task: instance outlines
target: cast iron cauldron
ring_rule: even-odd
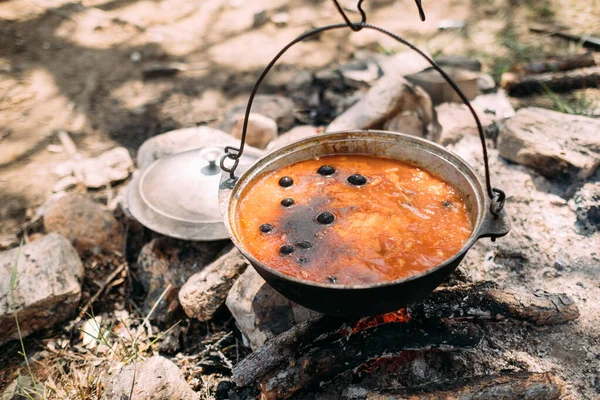
[[[327,314],[348,317],[356,317],[379,314],[397,310],[424,297],[443,282],[456,268],[475,241],[483,237],[501,237],[509,232],[509,220],[503,209],[496,217],[490,212],[490,201],[474,170],[461,158],[442,147],[427,140],[401,133],[381,131],[349,131],[319,135],[295,142],[266,155],[243,172],[238,168],[240,177],[232,180],[228,174],[223,174],[220,189],[219,200],[226,227],[233,242],[262,277],[275,289],[289,299],[308,308]],[[357,154],[388,157],[415,165],[438,176],[455,187],[465,202],[473,227],[473,231],[468,241],[454,256],[443,263],[418,275],[390,282],[365,285],[345,285],[311,282],[285,275],[261,263],[248,252],[240,238],[236,221],[244,216],[238,214],[238,199],[257,177],[290,164],[317,157],[334,154]]]
[[[224,217],[225,226],[233,242],[263,278],[275,289],[289,299],[308,308],[327,314],[348,317],[359,317],[395,311],[426,296],[439,285],[454,271],[476,240],[483,237],[497,238],[506,235],[510,228],[508,217],[503,209],[505,196],[502,191],[491,186],[489,168],[483,128],[475,111],[464,94],[446,73],[427,55],[415,46],[398,36],[383,29],[366,23],[366,15],[361,6],[363,0],[358,0],[358,9],[362,17],[361,22],[351,23],[337,0],[332,0],[346,23],[316,28],[299,36],[281,50],[267,66],[258,79],[248,101],[242,133],[240,148],[227,147],[220,164],[223,171],[219,192],[220,210]],[[344,285],[306,281],[285,275],[261,263],[248,252],[240,238],[236,221],[244,217],[238,214],[238,198],[261,175],[291,164],[316,157],[337,154],[358,154],[387,157],[418,166],[438,176],[455,187],[463,198],[473,226],[472,234],[464,246],[452,257],[445,262],[420,274],[389,282],[365,285]],[[326,31],[346,28],[356,32],[366,29],[382,33],[407,46],[425,58],[456,92],[471,112],[476,122],[482,146],[485,171],[485,186],[480,182],[472,168],[461,158],[442,147],[430,141],[401,133],[381,131],[350,131],[330,133],[307,138],[288,145],[263,157],[250,167],[238,165],[243,152],[250,111],[254,97],[266,75],[285,52],[296,43]],[[425,17],[420,0],[416,0],[422,21]],[[225,164],[227,158],[234,163],[229,168]]]

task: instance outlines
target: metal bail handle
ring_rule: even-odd
[[[363,0],[359,0],[357,6],[358,10],[361,15],[361,21],[357,23],[352,23],[337,0],[332,1],[346,22],[342,24],[335,24],[317,28],[302,34],[284,47],[271,61],[263,71],[259,77],[249,97],[245,113],[240,145],[239,149],[228,145],[224,150],[225,154],[220,161],[220,166],[223,171],[229,172],[231,180],[235,180],[235,171],[244,150],[249,117],[254,98],[264,79],[271,69],[289,48],[306,39],[326,31],[348,28],[355,32],[367,29],[378,31],[392,38],[408,47],[423,57],[446,81],[458,95],[463,103],[468,107],[476,123],[482,147],[485,175],[485,181],[487,193],[491,201],[489,211],[497,219],[504,207],[506,196],[502,190],[492,187],[491,182],[488,155],[483,127],[476,112],[467,98],[457,85],[450,77],[436,62],[410,42],[382,28],[375,26],[366,23],[366,15],[362,7]],[[425,14],[420,0],[415,0],[421,20],[425,20]],[[227,158],[233,160],[233,165],[229,167],[224,166]]]

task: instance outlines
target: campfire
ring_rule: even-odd
[[[548,374],[522,373],[509,373],[456,381],[469,367],[455,365],[450,353],[458,353],[479,347],[487,329],[493,329],[494,324],[507,320],[521,320],[539,326],[563,323],[578,318],[579,310],[568,297],[543,292],[531,293],[498,289],[494,283],[485,282],[479,284],[450,286],[439,289],[423,302],[416,303],[396,312],[358,319],[349,319],[321,316],[296,325],[268,342],[235,366],[232,379],[240,386],[259,386],[262,399],[284,399],[298,394],[302,398],[309,398],[312,391],[337,398],[356,398],[347,390],[348,380],[363,392],[392,399],[396,394],[447,392],[457,395],[478,389],[506,390],[508,398],[520,399],[526,392],[535,388],[547,398],[557,398],[564,386],[558,378]],[[433,377],[437,378],[435,386],[425,384]],[[429,398],[427,393],[414,398]]]

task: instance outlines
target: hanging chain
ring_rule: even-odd
[[[314,29],[299,36],[283,48],[266,67],[259,77],[250,95],[246,109],[242,131],[240,148],[229,146],[225,147],[225,154],[220,161],[221,170],[229,172],[231,180],[235,180],[234,174],[245,146],[250,110],[256,94],[267,74],[286,51],[295,44],[325,31],[349,27],[353,31],[357,32],[365,28],[374,30],[387,35],[410,48],[426,59],[431,66],[440,74],[458,95],[462,101],[468,108],[476,122],[482,149],[485,173],[485,181],[487,193],[491,200],[490,213],[497,218],[504,207],[506,196],[502,190],[492,187],[491,182],[488,155],[483,127],[477,114],[467,98],[457,85],[441,67],[430,57],[414,45],[402,38],[382,28],[375,26],[366,23],[366,15],[362,7],[363,0],[359,0],[357,6],[358,10],[361,15],[361,21],[357,23],[352,23],[337,0],[332,0],[345,22],[344,24],[336,24]],[[425,21],[425,14],[420,0],[415,0],[421,20]],[[229,167],[224,166],[227,158],[233,160],[233,165]]]

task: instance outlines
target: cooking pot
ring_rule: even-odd
[[[418,48],[395,35],[380,28],[366,24],[366,16],[358,4],[363,20],[359,23],[351,23],[340,8],[337,0],[333,0],[347,23],[318,28],[302,35],[284,48],[271,62],[260,76],[251,94],[247,107],[240,148],[226,147],[226,154],[221,160],[222,175],[219,190],[219,201],[226,228],[232,241],[266,282],[287,298],[307,308],[327,314],[346,317],[359,317],[395,311],[426,296],[444,281],[456,268],[474,243],[480,238],[489,237],[493,239],[506,235],[510,228],[509,220],[503,208],[505,196],[502,191],[491,186],[483,129],[477,115],[468,100],[456,85],[440,67]],[[346,285],[308,281],[286,275],[262,263],[249,253],[243,242],[236,221],[245,216],[239,214],[239,198],[262,175],[288,165],[317,157],[340,154],[355,154],[386,157],[415,165],[438,176],[456,189],[465,203],[472,225],[473,230],[468,240],[456,254],[444,262],[422,273],[393,281],[372,284]],[[266,155],[250,166],[238,165],[244,146],[247,122],[253,99],[263,79],[283,53],[294,44],[309,37],[327,30],[343,28],[348,26],[354,31],[363,29],[373,29],[388,35],[410,47],[424,57],[450,84],[470,110],[477,124],[482,145],[485,170],[485,185],[481,182],[473,169],[463,159],[439,145],[430,141],[403,133],[373,130],[359,130],[328,133],[307,138],[290,144]],[[228,168],[225,164],[227,159],[233,160],[233,165]]]

